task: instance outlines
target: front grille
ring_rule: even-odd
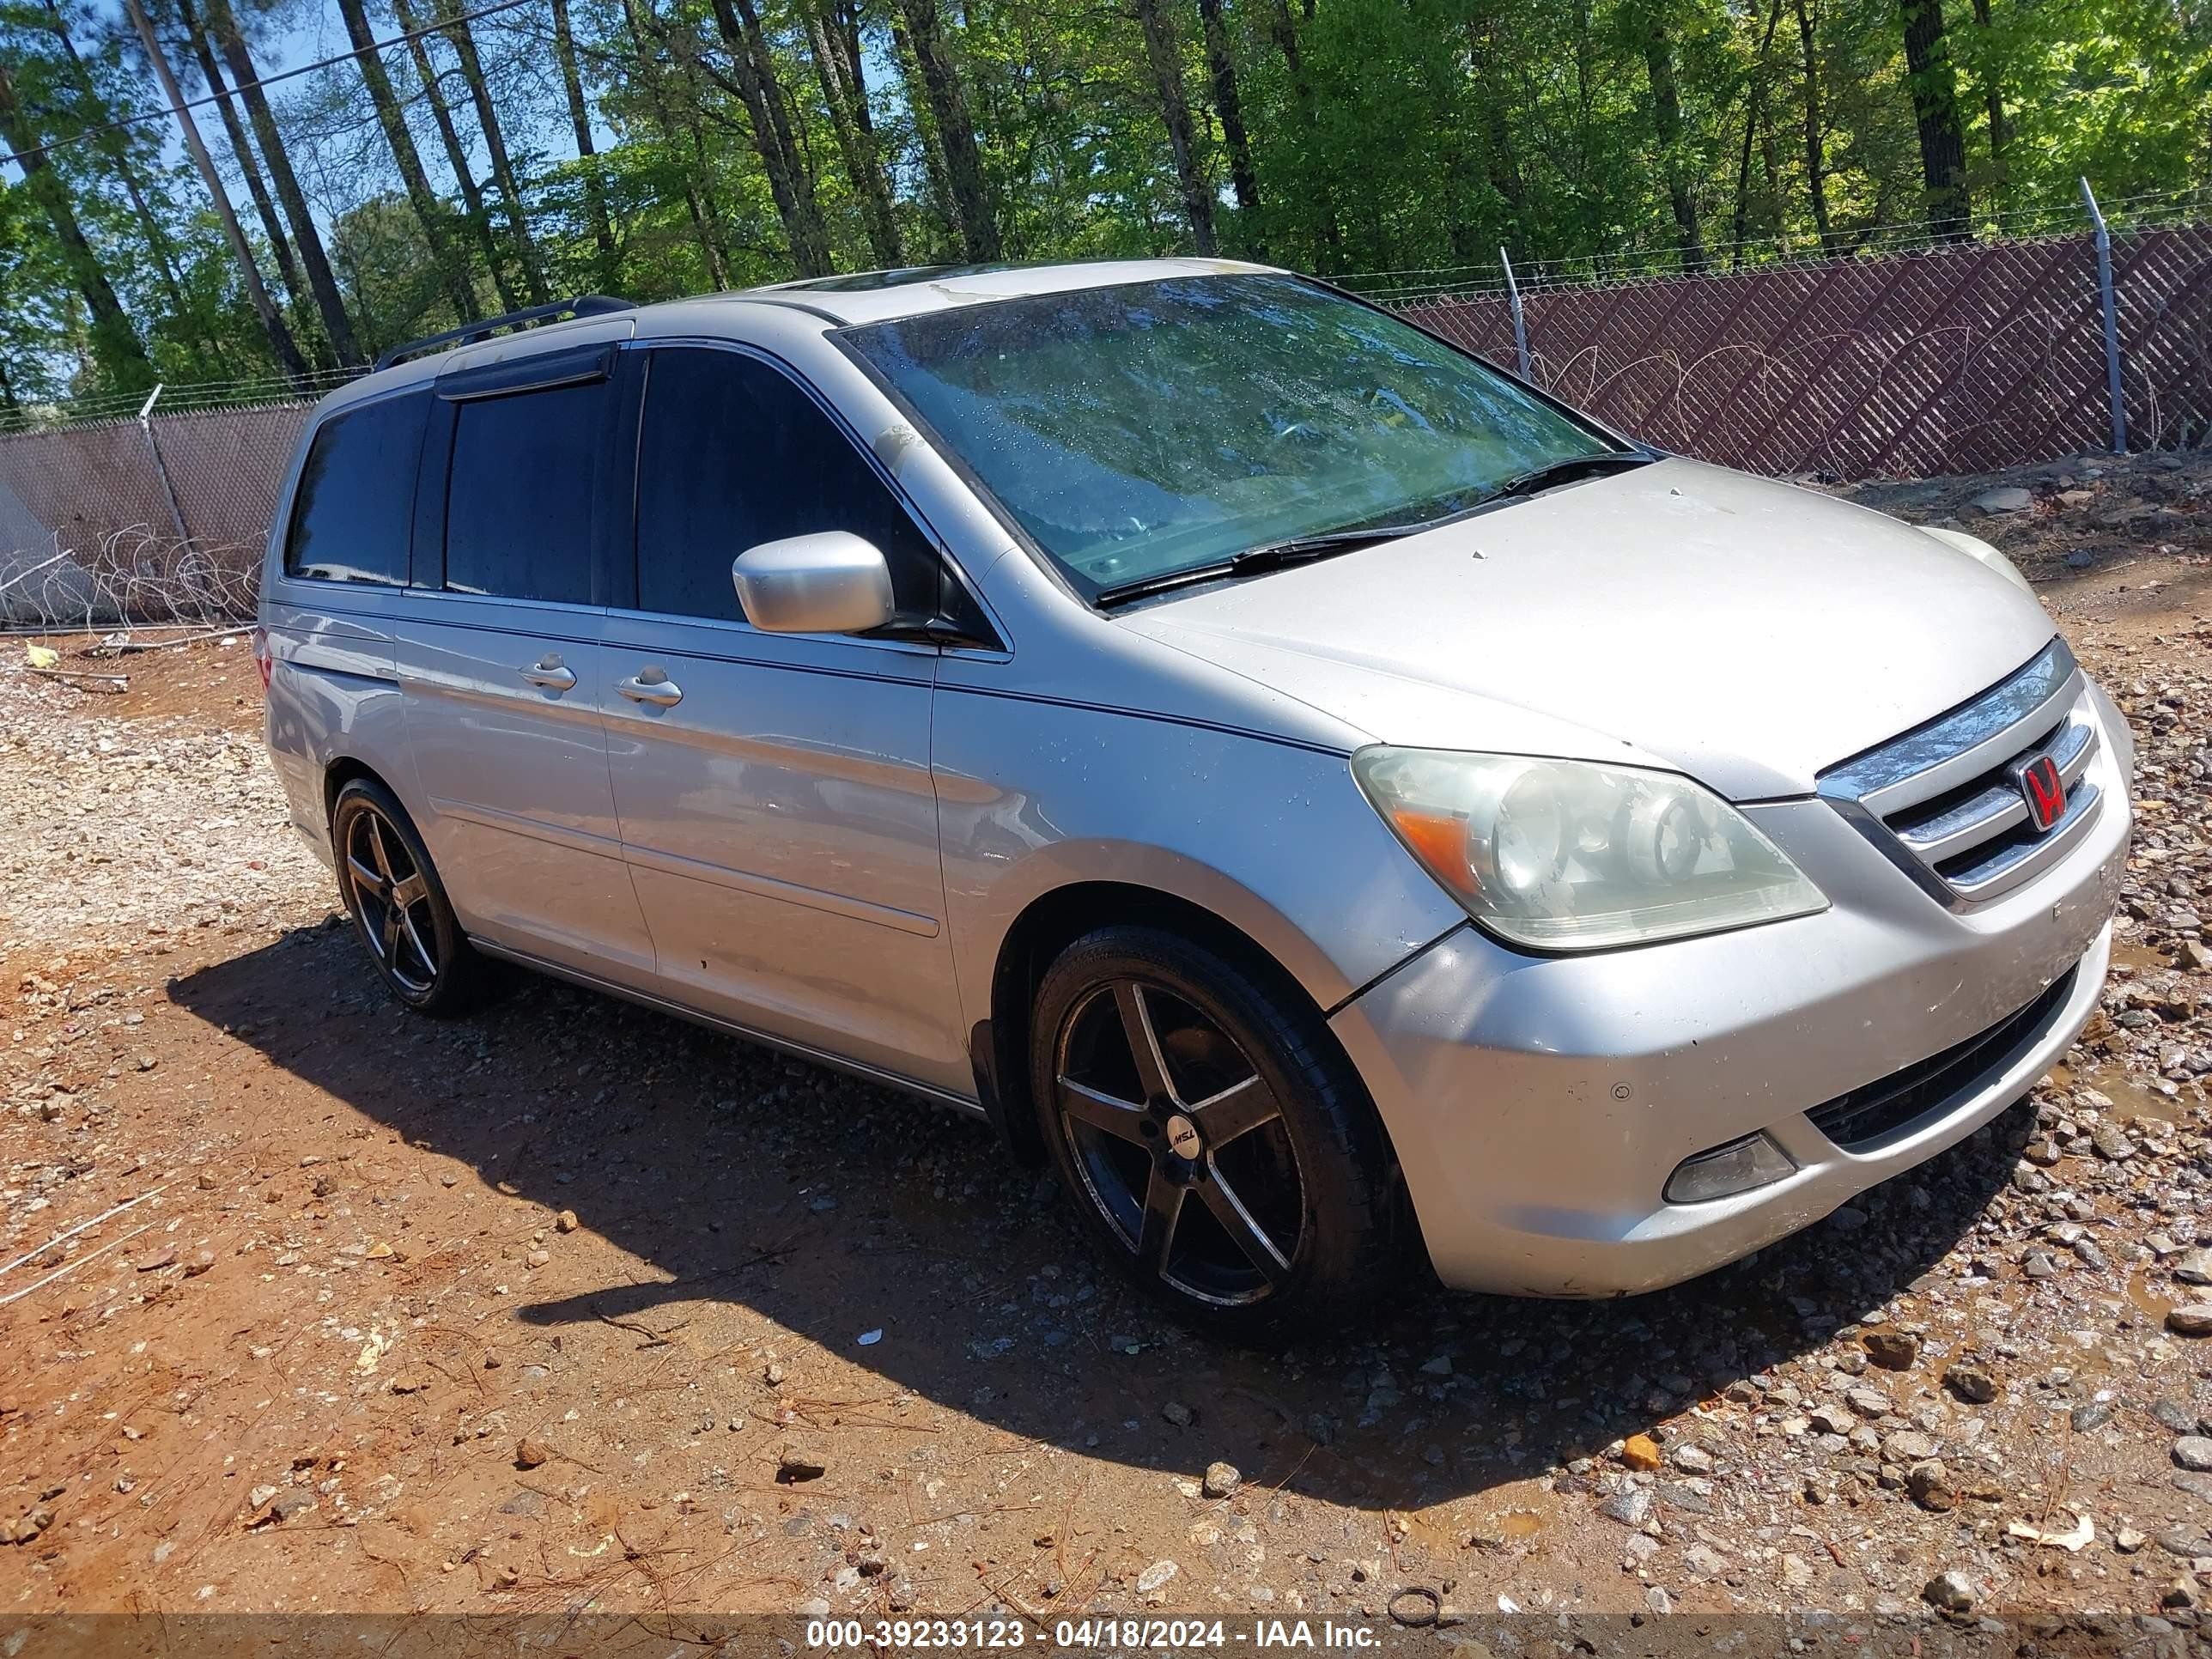
[[[1936,1054],[1829,1102],[1807,1115],[1829,1139],[1847,1152],[1875,1151],[2008,1063],[2040,1034],[2071,993],[2078,969],[2070,969],[2030,1004],[1983,1032]]]
[[[2087,703],[2087,684],[2064,642],[2056,641],[2027,666],[1968,703],[1820,775],[1818,791],[1891,860],[1943,902],[1957,907],[1984,902],[2023,884],[2062,855],[2095,817],[2101,793],[2086,776],[2100,741]],[[2022,769],[2046,756],[2057,767],[2067,794],[2065,812],[2046,830],[2034,828],[2019,780]]]

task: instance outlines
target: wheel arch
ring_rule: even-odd
[[[1298,1000],[1313,1011],[1319,1029],[1334,1045],[1323,1008],[1300,978],[1248,930],[1188,896],[1115,878],[1071,881],[1033,896],[1002,933],[990,979],[988,1014],[971,1027],[969,1047],[986,1113],[1023,1164],[1040,1167],[1048,1160],[1028,1081],[1031,1013],[1036,990],[1051,963],[1074,940],[1102,926],[1146,925],[1178,934],[1210,949],[1283,994]]]

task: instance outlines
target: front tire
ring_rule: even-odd
[[[1139,1288],[1207,1333],[1255,1343],[1324,1332],[1368,1312],[1403,1283],[1407,1233],[1402,1184],[1385,1134],[1363,1087],[1315,1011],[1291,988],[1175,933],[1148,927],[1101,927],[1071,944],[1047,970],[1035,1000],[1031,1029],[1031,1091],[1058,1171],[1104,1247]]]
[[[384,983],[401,1001],[419,1012],[439,1018],[457,1016],[477,1006],[490,987],[490,964],[469,945],[428,854],[405,811],[387,788],[370,779],[357,778],[343,786],[332,806],[332,842],[341,900]]]

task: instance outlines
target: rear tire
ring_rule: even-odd
[[[495,983],[492,966],[467,941],[427,851],[404,808],[381,783],[358,777],[342,787],[332,808],[332,844],[341,900],[382,981],[401,1002],[417,1012],[435,1018],[456,1017],[478,1006]]]
[[[1256,1345],[1328,1333],[1368,1315],[1406,1281],[1408,1210],[1390,1145],[1364,1088],[1314,1009],[1291,987],[1175,933],[1148,927],[1111,926],[1079,938],[1047,969],[1032,1008],[1030,1085],[1045,1141],[1094,1235],[1139,1287],[1205,1333]]]

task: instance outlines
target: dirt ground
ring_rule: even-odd
[[[259,743],[259,684],[242,638],[109,659],[66,640],[67,666],[130,676],[119,694],[33,677],[9,642],[0,696],[0,1610],[744,1610],[1064,1615],[1090,1609],[1387,1614],[1911,1608],[1945,1572],[1954,1610],[2118,1609],[2192,1627],[2212,1583],[2212,1345],[2167,1328],[2212,1273],[2212,1012],[2203,907],[2212,684],[2212,464],[2083,460],[2002,477],[1865,488],[1862,496],[1909,518],[1942,520],[1995,484],[2026,487],[2029,506],[1957,520],[2016,553],[2084,660],[2124,704],[2142,745],[2138,842],[2106,1012],[2032,1098],[1966,1144],[1755,1259],[1672,1292],[1603,1305],[1413,1294],[1366,1328],[1269,1357],[1211,1346],[1164,1322],[1103,1272],[1051,1182],[1009,1164],[984,1127],[626,1005],[529,979],[482,1016],[446,1025],[403,1015],[337,922],[327,873],[292,839]]]

